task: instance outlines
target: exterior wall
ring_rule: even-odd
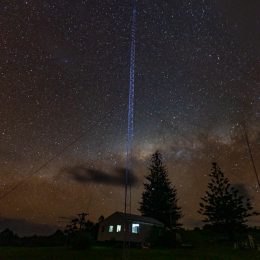
[[[98,235],[98,241],[107,241],[111,240],[122,241],[124,240],[124,234],[123,230],[124,226],[124,220],[115,216],[114,217],[110,216],[112,217],[108,219],[103,221],[104,222],[100,223]],[[113,232],[110,233],[108,230],[110,225],[113,225],[114,229]],[[116,232],[116,227],[117,225],[121,225],[121,232]]]
[[[119,216],[113,216],[112,214],[112,216],[105,220],[100,224],[98,236],[98,241],[107,241],[111,240],[118,241],[124,241],[124,226],[125,222],[123,218]],[[127,222],[128,225],[127,238],[126,240],[132,242],[145,242],[146,240],[149,236],[154,225],[151,224],[132,220]],[[132,226],[133,222],[135,224],[139,224],[139,231],[136,235],[136,233],[132,233]],[[121,225],[121,231],[116,233],[116,229],[117,225]],[[109,232],[109,226],[113,224],[113,232]]]

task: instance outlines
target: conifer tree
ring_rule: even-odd
[[[239,191],[233,187],[228,179],[224,175],[220,168],[218,167],[217,163],[213,163],[212,166],[211,173],[208,175],[212,178],[208,185],[208,189],[200,204],[200,208],[198,212],[204,216],[205,216],[204,222],[208,223],[211,227],[215,228],[220,231],[225,231],[231,234],[236,230],[240,230],[246,226],[247,218],[253,215],[258,215],[254,212],[249,198],[239,195]]]
[[[168,177],[167,170],[162,161],[161,154],[157,151],[152,155],[150,167],[148,169],[150,170],[150,174],[145,177],[147,181],[144,185],[144,192],[143,192],[139,210],[143,216],[152,217],[164,223],[167,228],[174,228],[180,226],[179,219],[182,217],[181,208],[177,206],[177,192],[175,188],[171,183]]]

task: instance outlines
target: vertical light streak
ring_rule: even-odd
[[[135,0],[133,0],[133,5],[131,31],[131,38],[130,61],[130,71],[129,86],[128,109],[128,122],[127,133],[126,156],[126,160],[125,183],[125,209],[124,207],[125,215],[127,212],[128,190],[130,169],[131,167],[131,155],[133,142],[134,128],[134,104],[135,82],[135,61],[136,39],[136,17],[137,13],[136,8],[136,4]],[[131,212],[131,186],[130,188],[130,197],[129,206]]]
[[[128,108],[128,121],[127,132],[126,155],[126,159],[125,182],[125,191],[124,212],[125,218],[124,223],[125,221],[124,230],[124,242],[123,259],[129,259],[129,253],[127,249],[127,240],[128,232],[130,231],[130,227],[128,226],[127,215],[128,188],[129,187],[129,211],[131,214],[131,184],[129,185],[129,179],[131,164],[131,158],[133,141],[134,129],[134,104],[135,82],[135,64],[136,34],[136,17],[137,13],[136,8],[136,0],[132,0],[132,8],[131,31],[131,35],[130,58],[130,72],[129,85]]]

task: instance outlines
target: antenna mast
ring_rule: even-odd
[[[251,147],[250,146],[249,140],[245,124],[242,124],[243,130],[244,130],[244,134],[248,150],[249,156],[250,154],[250,159],[252,164],[256,179],[257,180],[258,188],[260,188],[260,182],[258,174],[254,160]]]

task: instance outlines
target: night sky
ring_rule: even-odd
[[[70,216],[83,211],[89,212],[91,220],[96,221],[101,214],[107,216],[115,211],[123,211],[124,193],[121,183],[125,161],[129,75],[131,1],[102,0],[39,0],[17,1],[3,0],[0,7],[0,197],[22,181],[20,185],[0,200],[0,223],[10,223],[31,223],[51,226],[62,225],[59,221],[61,216]],[[143,189],[144,176],[149,173],[147,169],[151,155],[157,149],[161,152],[168,169],[170,179],[177,189],[180,205],[183,209],[184,217],[182,221],[187,228],[198,224],[202,218],[197,212],[200,198],[205,192],[212,161],[217,161],[230,180],[244,194],[250,197],[256,209],[260,210],[260,194],[249,156],[241,124],[245,122],[257,169],[260,170],[260,2],[256,0],[181,0],[172,1],[144,0],[137,3],[135,111],[134,118],[133,173],[135,177],[133,183],[132,210],[136,213]],[[34,171],[79,137],[78,141],[39,172],[31,176]],[[260,218],[255,216],[250,223],[259,224]]]

